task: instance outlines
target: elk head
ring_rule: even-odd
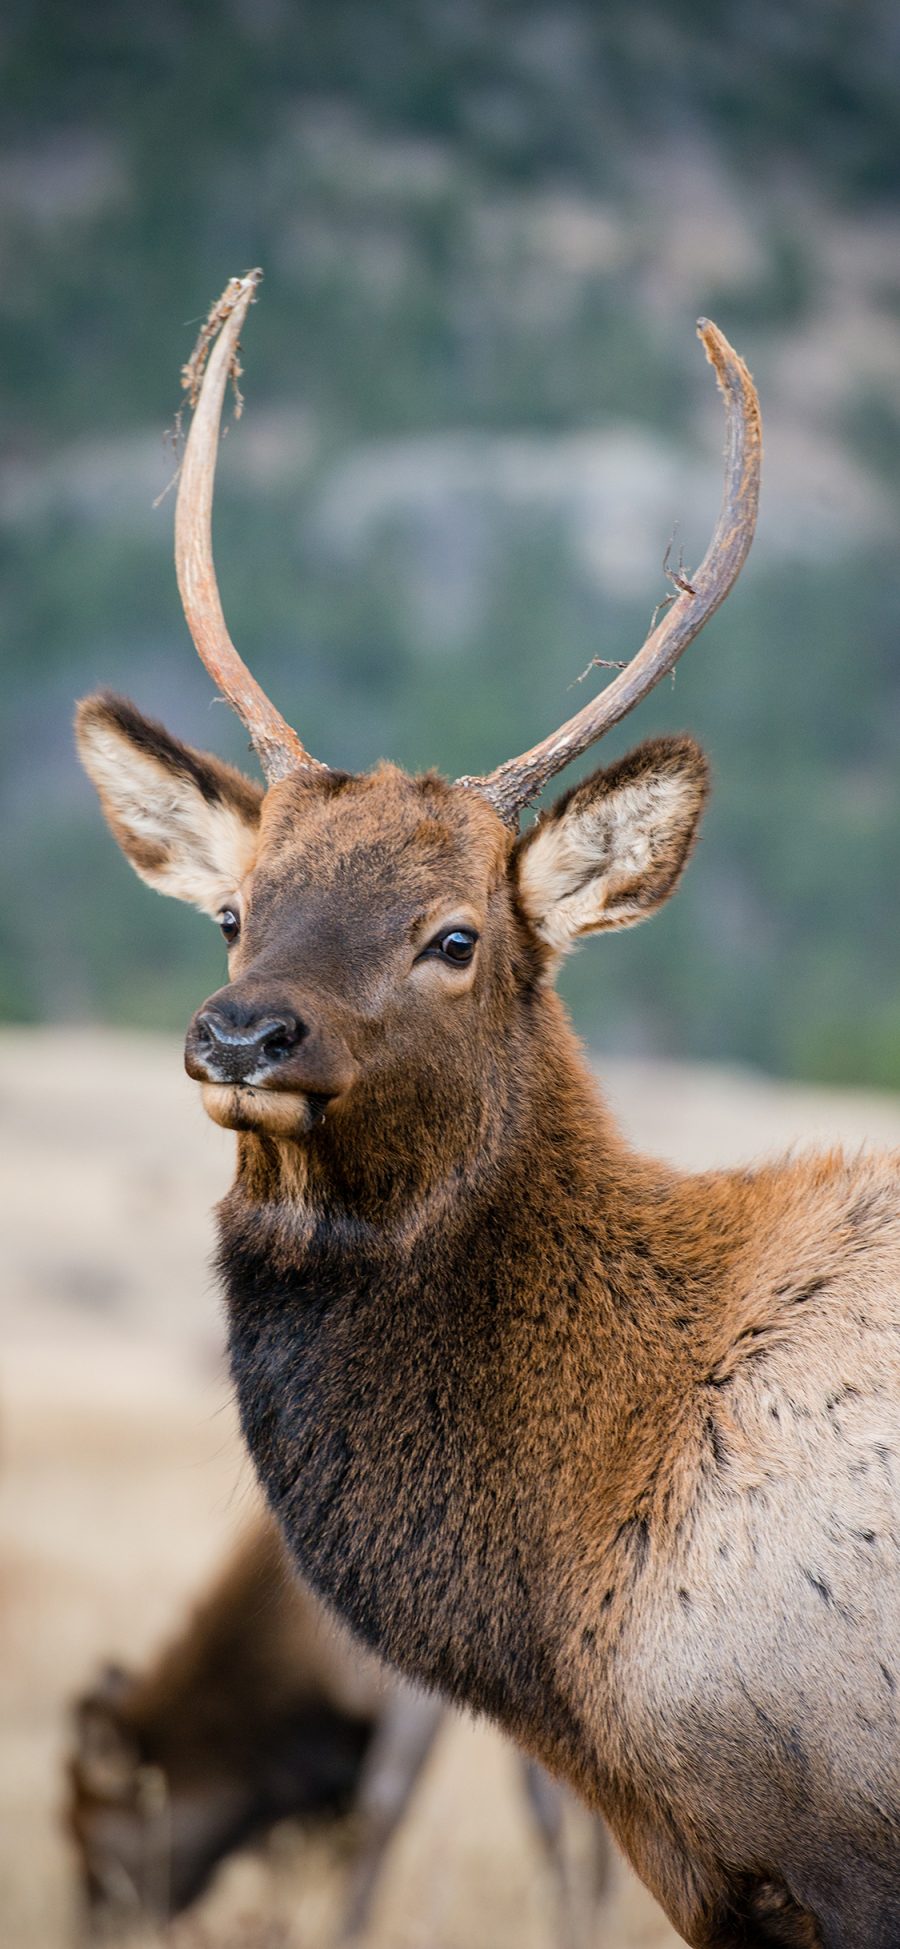
[[[257,272],[233,281],[212,313],[184,375],[196,407],[181,473],[176,520],[176,568],[185,612],[200,657],[247,726],[269,784],[266,791],[214,757],[188,749],[121,699],[102,694],[83,701],[78,712],[78,746],[115,837],[137,872],[154,888],[194,903],[220,924],[229,949],[229,982],[202,1005],[187,1031],[186,1064],[216,1122],[288,1139],[304,1139],[324,1120],[336,1134],[351,1116],[372,1132],[412,1110],[449,1158],[477,1147],[511,1090],[510,1045],[519,1045],[559,959],[585,934],[632,925],[654,911],[675,888],[692,846],[707,791],[706,760],[689,737],[656,738],[575,786],[520,837],[517,816],[553,776],[623,716],[670,668],[726,596],[747,554],[755,525],[761,445],[758,405],[749,373],[716,327],[702,320],[698,329],[726,403],[726,493],[705,560],[623,672],[554,734],[488,776],[447,782],[434,774],[413,778],[387,764],[352,777],[311,757],[250,676],[230,642],[218,597],[211,547],[211,509],[219,423],[227,377],[235,372],[239,334],[259,280]]]

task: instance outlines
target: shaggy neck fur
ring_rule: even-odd
[[[573,1602],[569,1563],[587,1499],[592,1550],[641,1554],[648,1484],[662,1467],[682,1382],[688,1384],[685,1324],[706,1308],[711,1280],[691,1228],[682,1179],[629,1153],[600,1104],[557,1000],[546,994],[531,1002],[530,1034],[520,1021],[514,1089],[487,1089],[476,1105],[429,1104],[429,1143],[417,1142],[416,1119],[386,1127],[373,1104],[358,1107],[351,1128],[328,1118],[302,1148],[243,1136],[237,1182],[221,1208],[221,1266],[229,1302],[232,1357],[246,1439],[302,1572],[372,1648],[413,1676],[493,1715],[545,1758],[587,1777],[591,1770],[568,1677],[552,1647],[568,1640]],[[659,1240],[669,1232],[670,1250],[661,1262]]]

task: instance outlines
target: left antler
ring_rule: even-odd
[[[175,551],[177,579],[185,616],[196,648],[209,673],[246,726],[267,779],[271,784],[299,766],[325,771],[329,769],[307,752],[295,732],[270,702],[237,653],[226,626],[218,590],[212,550],[211,516],[221,413],[228,376],[238,377],[237,355],[240,332],[263,273],[253,269],[241,278],[233,278],[209,315],[181,378],[194,412],[181,469],[175,519]]]
[[[756,524],[761,460],[761,423],[757,396],[750,374],[721,331],[711,321],[700,319],[697,329],[722,391],[726,410],[726,465],[724,498],[715,530],[701,566],[691,577],[690,590],[683,590],[621,674],[562,727],[521,756],[506,762],[488,776],[457,781],[480,789],[504,819],[511,821],[553,776],[626,715],[672,667],[731,590],[749,550]]]

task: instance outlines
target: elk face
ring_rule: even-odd
[[[517,842],[480,791],[430,775],[415,779],[388,765],[362,777],[297,770],[262,794],[240,774],[206,756],[186,749],[120,699],[100,696],[79,709],[79,744],[113,832],[136,870],[152,886],[197,904],[221,925],[229,946],[229,982],[201,1004],[188,1029],[184,1059],[215,1122],[300,1139],[322,1119],[359,1114],[384,1127],[386,1103],[476,1128],[483,1122],[483,1093],[494,1090],[511,1039],[521,1046],[527,1009],[563,954],[584,934],[631,924],[655,910],[674,888],[692,843],[707,788],[704,758],[689,739],[656,740],[578,786]]]
[[[469,805],[438,779],[414,780],[386,765],[367,778],[292,776],[271,788],[261,808],[256,861],[228,915],[230,982],[198,1010],[187,1036],[188,1072],[202,1083],[207,1110],[219,1123],[296,1135],[325,1116],[363,1109],[383,1122],[383,1094],[402,1075],[404,1092],[434,1088],[428,1074],[438,1060],[458,1081],[469,1068],[488,989],[487,963],[509,961],[510,916],[502,885],[510,842],[490,807]]]
[[[113,832],[139,874],[158,889],[193,902],[219,921],[231,946],[230,981],[200,1007],[187,1033],[186,1062],[215,1121],[236,1129],[301,1139],[326,1117],[336,1128],[351,1110],[376,1126],[441,1134],[445,1157],[482,1141],[487,1116],[516,1084],[508,1045],[539,1032],[540,1010],[526,1009],[561,955],[584,933],[632,924],[654,910],[674,888],[692,844],[706,790],[705,761],[689,739],[657,739],[569,792],[521,841],[513,837],[518,812],[559,771],[621,717],[669,670],[731,588],[749,548],[756,516],[761,440],[756,394],[746,369],[716,327],[703,320],[698,328],[726,404],[726,494],[705,560],[619,678],[542,743],[481,779],[410,778],[389,765],[352,778],[314,760],[247,671],[229,638],[218,596],[211,547],[211,512],[220,415],[228,376],[238,377],[238,336],[262,274],[254,271],[231,283],[211,313],[182,376],[195,411],[181,469],[176,516],[176,569],[187,621],[204,664],[248,727],[271,789],[266,794],[231,768],[183,746],[119,698],[90,698],[78,711],[79,746]]]

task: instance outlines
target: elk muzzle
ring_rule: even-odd
[[[236,983],[217,992],[205,1002],[192,1019],[185,1041],[185,1065],[188,1075],[203,1085],[204,1105],[214,1121],[234,1129],[265,1128],[287,1135],[301,1135],[320,1119],[330,1102],[347,1092],[358,1072],[343,1037],[331,1026],[315,1019],[316,1011],[243,991]]]
[[[185,1056],[188,1073],[200,1081],[278,1085],[273,1073],[286,1063],[308,1034],[308,1027],[291,1011],[240,1011],[246,1018],[242,1021],[233,1004],[204,1007],[194,1017],[186,1039]]]

